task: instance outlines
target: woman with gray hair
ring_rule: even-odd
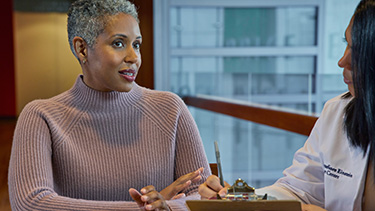
[[[24,108],[19,117],[15,131],[9,170],[9,194],[12,210],[132,210],[136,209],[153,210],[186,209],[184,201],[188,199],[199,199],[198,186],[211,174],[197,127],[185,104],[178,96],[172,93],[146,89],[136,84],[135,79],[141,64],[141,56],[140,49],[142,41],[136,9],[133,4],[125,0],[77,0],[71,6],[68,13],[68,33],[71,50],[81,65],[82,72],[71,89],[50,99],[32,101]]]

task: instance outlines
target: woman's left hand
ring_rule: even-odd
[[[182,191],[189,186],[189,185],[202,179],[201,174],[202,171],[203,173],[204,168],[202,167],[197,170],[193,172],[187,174],[180,177],[170,185],[161,191],[160,190],[160,194],[167,200],[174,199],[182,198],[186,195],[183,193],[176,195],[178,193]]]
[[[141,193],[134,189],[135,188],[131,188],[130,187],[129,192],[134,201],[138,204],[141,209],[148,210],[153,210],[168,211],[170,210],[165,200],[162,195],[158,192],[156,191],[154,186],[150,185],[145,187],[141,189]]]

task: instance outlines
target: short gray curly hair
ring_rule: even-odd
[[[109,17],[115,15],[119,13],[123,13],[128,14],[134,17],[139,24],[139,22],[137,10],[133,3],[132,3],[127,0],[75,0],[71,5],[68,12],[67,24],[68,36],[70,46],[71,50],[77,59],[78,59],[74,49],[73,42],[73,38],[77,36],[83,38],[90,48],[94,46],[96,38],[104,31],[107,22]]]

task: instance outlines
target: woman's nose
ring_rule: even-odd
[[[125,57],[125,62],[133,63],[137,62],[139,56],[138,55],[135,51],[136,50],[132,48],[128,48],[127,53]]]
[[[344,67],[343,62],[344,56],[343,56],[339,59],[338,64],[338,66],[342,68]]]
[[[347,48],[349,47],[347,47],[344,53],[344,54],[338,62],[338,66],[342,68],[349,67],[350,67],[351,63],[351,56],[350,49]]]

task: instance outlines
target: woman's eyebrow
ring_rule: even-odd
[[[120,37],[127,38],[129,37],[123,34],[116,34],[111,37]],[[135,38],[137,39],[142,39],[142,36],[138,36],[138,37]]]
[[[128,38],[126,35],[122,34],[116,34],[111,37],[119,37]]]

